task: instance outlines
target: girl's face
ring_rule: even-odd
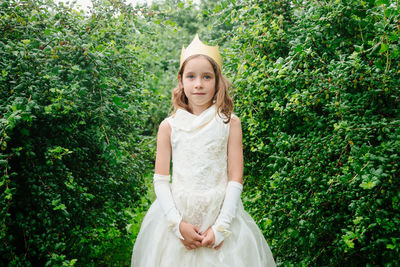
[[[215,94],[216,79],[214,71],[212,66],[210,62],[205,58],[200,56],[201,57],[196,57],[186,62],[182,76],[179,75],[178,79],[182,83],[186,97],[188,98],[189,104],[193,111],[198,110],[203,110],[209,107],[212,103],[213,98]]]

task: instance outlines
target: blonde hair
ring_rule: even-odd
[[[220,117],[222,113],[226,117],[223,123],[230,123],[231,115],[233,111],[233,101],[229,95],[230,85],[228,80],[221,72],[220,68],[214,60],[208,56],[200,54],[188,57],[183,63],[178,73],[182,77],[186,63],[191,59],[199,57],[203,57],[209,61],[214,71],[216,79],[215,84],[215,94],[213,100],[215,103],[217,112]],[[184,109],[190,112],[192,112],[189,106],[188,99],[184,93],[184,89],[181,82],[178,81],[178,85],[173,89],[172,94],[173,114],[180,108]]]

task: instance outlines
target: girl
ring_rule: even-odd
[[[174,113],[160,124],[157,139],[157,149],[154,179],[154,187],[157,198],[151,206],[144,219],[133,250],[131,265],[135,267],[203,267],[207,266],[224,267],[255,267],[276,266],[267,243],[254,221],[244,209],[240,197],[242,190],[243,176],[242,132],[239,118],[232,114],[234,104],[228,94],[229,84],[225,77],[221,74],[222,60],[217,47],[205,46],[197,36],[186,49],[182,48],[180,67],[178,75],[178,85],[173,92]],[[169,174],[171,155],[173,164],[171,185]]]

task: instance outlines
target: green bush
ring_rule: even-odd
[[[400,143],[399,7],[397,2],[388,0],[366,1],[225,1],[217,2],[201,1],[200,7],[208,7],[213,10],[200,10],[192,4],[173,0],[147,7],[129,7],[121,1],[95,1],[95,8],[89,17],[51,1],[9,0],[0,2],[0,264],[12,266],[120,266],[129,264],[132,243],[140,228],[140,223],[153,199],[150,176],[154,151],[154,134],[159,121],[168,114],[170,89],[174,86],[180,46],[191,41],[194,30],[211,39],[218,35],[224,58],[224,66],[235,87],[236,112],[242,120],[246,166],[244,204],[262,230],[279,264],[321,266],[396,265],[400,251],[400,204],[399,159]]]
[[[0,147],[0,228],[0,265],[19,266],[46,266],[75,265],[84,266],[126,264],[132,250],[132,242],[126,227],[133,217],[124,210],[136,202],[145,191],[143,180],[146,171],[151,167],[153,138],[145,137],[149,115],[146,111],[152,100],[151,94],[142,89],[142,68],[138,63],[139,52],[142,46],[136,27],[133,12],[124,12],[125,5],[103,6],[88,18],[67,7],[57,6],[50,1],[21,1],[11,0],[2,2],[0,8]]]
[[[234,42],[225,50],[229,61],[226,65],[234,79],[236,111],[241,118],[244,134],[246,191],[244,197],[246,206],[262,229],[278,262],[286,266],[293,265],[332,266],[397,265],[400,251],[400,122],[399,7],[397,1],[240,1],[221,11],[219,15],[225,19],[228,15],[235,30],[229,33]]]

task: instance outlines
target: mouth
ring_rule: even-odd
[[[194,93],[194,95],[205,95],[205,93]]]

